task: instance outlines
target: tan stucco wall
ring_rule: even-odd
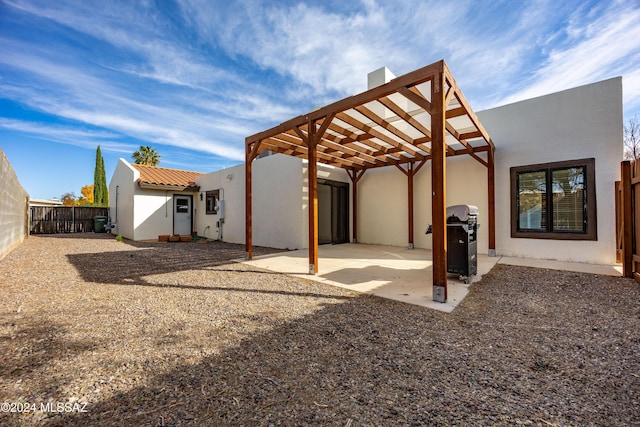
[[[14,170],[4,152],[0,148],[0,225],[0,259],[2,258],[23,241],[28,235],[28,214],[29,196],[20,183],[16,175]]]

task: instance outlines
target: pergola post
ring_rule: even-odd
[[[358,220],[357,222],[358,214],[358,195],[357,188],[358,184],[357,180],[352,178],[351,180],[352,182],[352,243],[357,243],[357,232]],[[355,171],[354,174],[355,176]]]
[[[494,150],[492,147],[488,152],[487,176],[488,198],[488,255],[492,257],[496,257],[496,239],[495,232],[496,234],[495,211],[495,167]]]
[[[357,229],[358,207],[358,195],[357,190],[358,186],[358,182],[364,174],[366,170],[364,169],[360,171],[354,169],[346,171],[352,183],[352,243],[357,243]]]
[[[433,224],[432,245],[433,267],[433,301],[446,302],[447,298],[447,235],[446,212],[446,143],[445,138],[446,126],[445,112],[446,108],[445,101],[445,78],[444,69],[441,68],[439,72],[435,74],[431,82],[431,96],[432,168],[432,220]]]
[[[308,184],[308,192],[309,236],[309,274],[313,275],[318,272],[318,225],[317,170],[316,136],[315,121],[309,119],[307,137],[308,168],[307,172]]]
[[[406,170],[400,165],[395,166],[407,176],[408,218],[408,249],[414,249],[414,181],[414,177],[420,169],[426,162],[424,158],[416,168],[413,161],[409,163]]]
[[[414,249],[414,193],[413,187],[414,169],[414,161],[408,164],[407,174],[408,182],[407,189],[408,187],[408,249]]]
[[[258,141],[254,143],[249,143],[247,140],[245,154],[245,249],[245,259],[251,260],[253,255],[252,246],[252,162],[257,156],[261,141]]]

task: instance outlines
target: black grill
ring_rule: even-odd
[[[467,205],[455,205],[447,208],[447,272],[459,275],[461,279],[468,283],[470,275],[477,275],[477,231],[480,225],[477,223],[478,207]]]

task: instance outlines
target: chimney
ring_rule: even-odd
[[[367,77],[368,83],[368,90],[382,85],[389,82],[396,77],[388,68],[384,67],[376,70],[369,73]]]

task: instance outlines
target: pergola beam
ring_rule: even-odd
[[[412,138],[376,114],[365,106],[359,106],[354,108],[358,112],[401,139],[410,144],[413,144],[413,138]]]
[[[412,102],[424,109],[431,114],[432,120],[432,128],[433,126],[433,122],[432,103],[430,102],[422,96],[417,88],[413,87],[414,88],[400,90],[400,93]],[[454,152],[452,148],[445,144],[446,150],[451,153]]]
[[[396,92],[401,88],[407,86],[414,86],[429,81],[438,70],[442,68],[444,61],[438,61],[402,76],[396,78],[385,84],[369,90],[358,95],[351,96],[342,100],[333,103],[304,115],[293,118],[277,126],[265,131],[247,137],[247,140],[251,142],[263,139],[288,130],[296,126],[303,126],[310,120],[324,119],[327,115],[343,112],[356,106],[365,104]]]
[[[461,90],[457,85],[453,76],[448,67],[444,61],[441,62],[445,70],[452,85],[456,87],[456,91],[455,96],[458,102],[465,110],[467,115],[473,124],[478,130],[482,135],[488,145],[493,149],[495,149],[494,143],[488,133],[485,129],[468,103]]]
[[[356,167],[360,168],[366,165],[365,161],[355,157],[343,159],[343,158],[337,157],[320,152],[317,153],[317,158],[326,164],[339,167]],[[297,146],[291,145],[273,138],[265,139],[265,143],[271,146],[280,148],[286,151],[291,151],[291,155],[295,157],[307,158],[308,147],[304,146]],[[280,152],[279,150],[272,150]]]
[[[425,135],[426,141],[424,142],[431,142],[431,131],[428,129],[411,115],[403,110],[389,98],[386,97],[379,100],[379,102],[389,109],[409,124],[415,129]],[[430,150],[426,152],[429,154]]]
[[[345,113],[340,113],[336,115],[338,119],[350,125],[361,129],[378,139],[392,146],[400,149],[399,153],[405,156],[413,156],[421,159],[425,156],[420,155],[417,151],[404,145],[400,142],[395,140],[389,136],[375,129],[371,126],[360,121],[352,117]]]

